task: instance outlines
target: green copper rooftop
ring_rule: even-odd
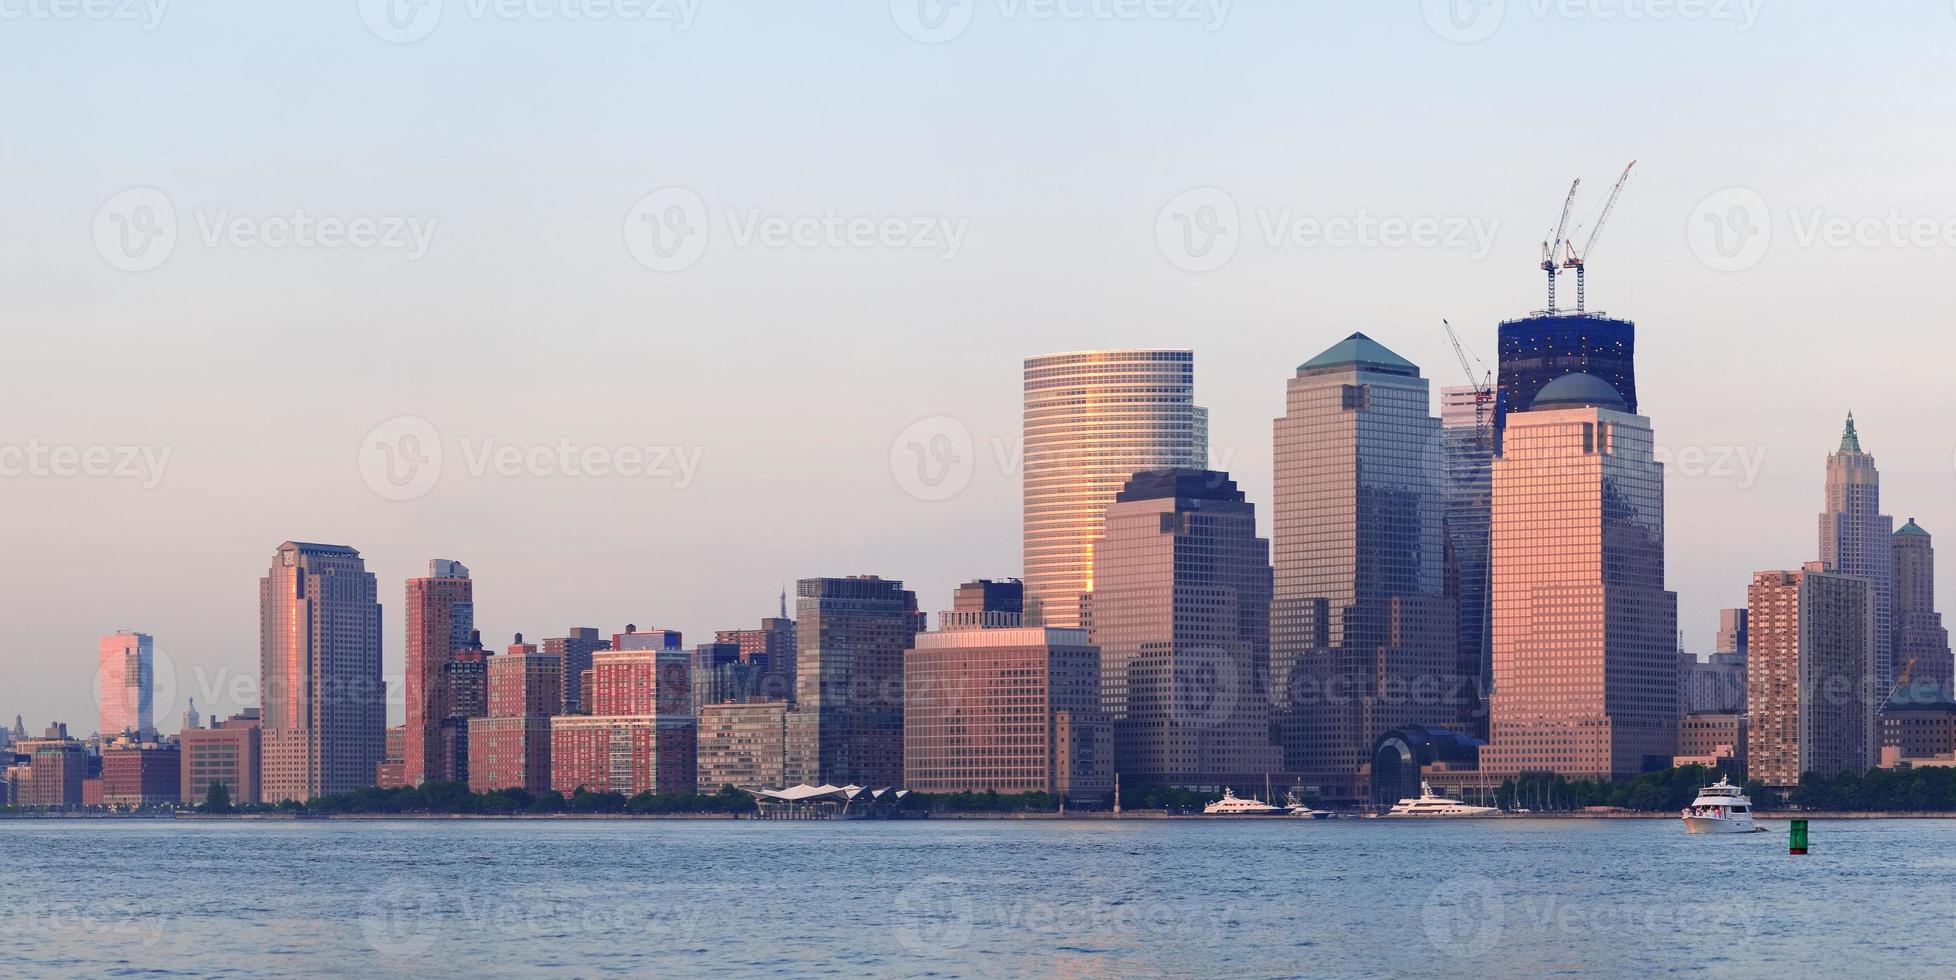
[[[1895,532],[1897,536],[1917,536],[1928,537],[1931,535],[1924,529],[1911,517],[1904,526]]]
[[[1844,453],[1862,453],[1862,448],[1859,439],[1855,421],[1851,411],[1847,418],[1845,429],[1839,452]]]
[[[1418,367],[1360,332],[1356,332],[1300,366],[1299,373],[1304,374],[1354,367],[1417,377],[1419,373]]]

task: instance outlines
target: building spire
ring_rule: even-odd
[[[1859,439],[1855,420],[1851,410],[1848,414],[1840,448],[1841,453],[1862,453],[1862,448]]]

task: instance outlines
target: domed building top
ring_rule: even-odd
[[[1621,412],[1628,412],[1627,403],[1618,391],[1606,381],[1595,376],[1583,373],[1575,373],[1557,379],[1542,388],[1530,405],[1530,411],[1582,407],[1592,407]]]
[[[1297,372],[1302,376],[1354,368],[1382,373],[1418,377],[1420,372],[1416,366],[1361,332],[1355,332],[1347,338],[1301,365]]]

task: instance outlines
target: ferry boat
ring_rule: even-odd
[[[1444,798],[1435,793],[1429,784],[1422,780],[1420,797],[1416,799],[1403,799],[1384,816],[1391,817],[1422,817],[1457,818],[1490,817],[1499,815],[1501,811],[1494,807],[1468,805],[1456,800]]]
[[[1736,833],[1748,833],[1757,830],[1751,801],[1743,793],[1740,787],[1732,785],[1727,777],[1721,777],[1718,783],[1703,789],[1691,805],[1682,811],[1681,818],[1689,834]]]
[[[1205,806],[1204,815],[1243,816],[1266,816],[1284,813],[1284,808],[1269,805],[1253,798],[1247,799],[1237,797],[1232,789],[1226,788],[1223,799]]]

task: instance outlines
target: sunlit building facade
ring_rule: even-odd
[[[1749,589],[1748,728],[1749,776],[1775,788],[1797,786],[1803,773],[1861,773],[1874,767],[1879,757],[1879,701],[1873,591],[1867,579],[1832,572],[1824,562],[1816,562],[1799,571],[1757,572]]]
[[[381,613],[374,576],[366,570],[359,551],[342,546],[288,542],[279,547],[269,572],[260,582],[261,620],[262,795],[266,802],[299,801],[371,787],[384,754],[386,711],[382,666]]]
[[[789,720],[791,783],[892,787],[899,785],[904,775],[904,654],[925,624],[914,594],[900,581],[871,576],[803,579],[797,585],[798,707]]]
[[[1025,360],[1022,463],[1024,595],[1028,623],[1059,628],[1079,627],[1079,598],[1093,588],[1094,549],[1102,535],[1106,510],[1127,481],[1139,472],[1171,468],[1206,468],[1208,455],[1207,412],[1194,404],[1193,352],[1186,350],[1101,350],[1039,356]]]
[[[98,684],[99,732],[105,739],[129,733],[144,739],[154,738],[154,660],[153,639],[149,635],[131,631],[122,631],[100,638],[98,646]]]
[[[1885,690],[1895,683],[1893,609],[1895,567],[1893,518],[1881,513],[1880,476],[1874,457],[1863,449],[1854,417],[1849,413],[1838,451],[1826,458],[1825,511],[1819,516],[1819,560],[1834,572],[1868,580],[1874,608],[1875,681]]]
[[[1577,373],[1542,388],[1529,410],[1508,416],[1505,451],[1494,465],[1492,520],[1493,590],[1493,684],[1490,746],[1481,758],[1490,774],[1554,773],[1573,778],[1624,779],[1668,765],[1676,750],[1678,693],[1675,594],[1665,590],[1664,481],[1648,420],[1631,413],[1622,396],[1600,378]]]
[[[1911,518],[1894,536],[1894,668],[1898,684],[1906,670],[1914,691],[1933,691],[1932,696],[1946,700],[1956,695],[1952,690],[1952,658],[1948,635],[1936,606],[1933,537]]]
[[[405,597],[406,651],[403,689],[405,700],[401,778],[406,785],[467,778],[453,770],[453,753],[442,750],[441,723],[453,714],[445,669],[458,651],[471,646],[474,633],[473,583],[467,566],[452,560],[430,559],[426,577],[407,580]]]

